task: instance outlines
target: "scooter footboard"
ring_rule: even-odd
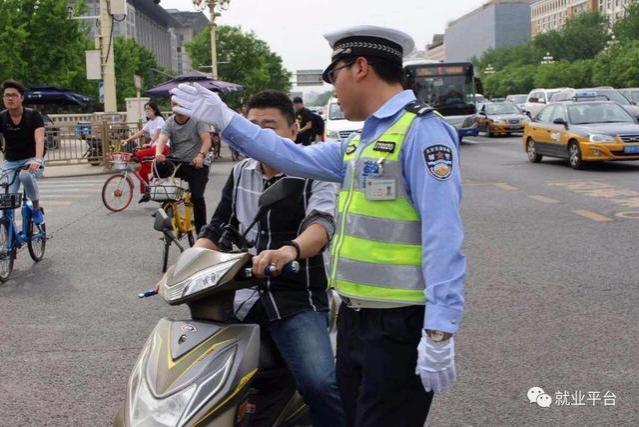
[[[228,421],[234,418],[227,415],[244,400],[258,368],[260,341],[259,326],[250,324],[226,324],[196,321],[176,321],[165,318],[159,321],[144,347],[130,377],[124,413],[115,420],[117,425],[129,426],[163,424],[170,420],[170,425],[186,426],[227,425]],[[125,423],[117,424],[118,418]]]

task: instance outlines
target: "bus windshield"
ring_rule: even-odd
[[[472,64],[468,63],[451,64],[437,63],[435,64],[423,64],[407,66],[413,76],[411,81],[413,90],[417,98],[433,107],[445,116],[472,114],[476,113],[474,82]]]

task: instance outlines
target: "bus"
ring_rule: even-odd
[[[418,100],[428,104],[436,110],[457,130],[460,143],[464,136],[477,136],[478,128],[474,120],[474,116],[477,111],[476,89],[481,90],[481,83],[474,75],[474,69],[473,64],[468,62],[444,63],[422,59],[412,59],[404,62],[404,70],[406,74],[406,88],[413,90]]]

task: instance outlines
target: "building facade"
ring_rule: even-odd
[[[426,46],[426,58],[436,61],[441,62],[445,61],[446,58],[445,51],[444,34],[434,34],[433,38],[431,43]]]
[[[158,64],[174,74],[180,74],[191,71],[191,62],[183,47],[184,43],[191,41],[196,35],[208,22],[204,14],[200,12],[184,12],[170,13],[152,0],[127,0],[127,16],[121,21],[116,20],[113,24],[113,36],[122,36],[134,39],[139,44],[150,50],[154,55]],[[98,16],[100,0],[84,0],[88,7],[87,15]],[[97,33],[97,27],[95,21],[89,21],[91,35],[95,37]],[[185,13],[188,18],[183,18]]]
[[[537,34],[553,30],[557,30],[562,29],[568,19],[581,12],[598,10],[607,17],[611,25],[624,16],[627,6],[635,0],[540,0],[534,2],[531,6],[531,33],[533,37]]]
[[[446,30],[444,39],[445,49],[445,57],[447,62],[469,61],[474,56],[479,57],[486,49],[506,47],[526,43],[530,38],[530,2],[526,0],[493,0],[450,23]]]

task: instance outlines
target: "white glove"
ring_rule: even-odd
[[[454,338],[452,337],[447,340],[439,342],[434,341],[424,333],[418,347],[418,357],[416,370],[416,374],[420,376],[424,387],[427,392],[432,391],[436,393],[440,393],[450,385],[456,378],[454,359]]]
[[[173,107],[174,113],[185,115],[199,121],[214,125],[219,133],[223,132],[233,118],[237,114],[226,105],[216,93],[209,90],[197,83],[188,84],[183,82],[178,87],[171,90],[172,96],[171,100],[178,105]]]

